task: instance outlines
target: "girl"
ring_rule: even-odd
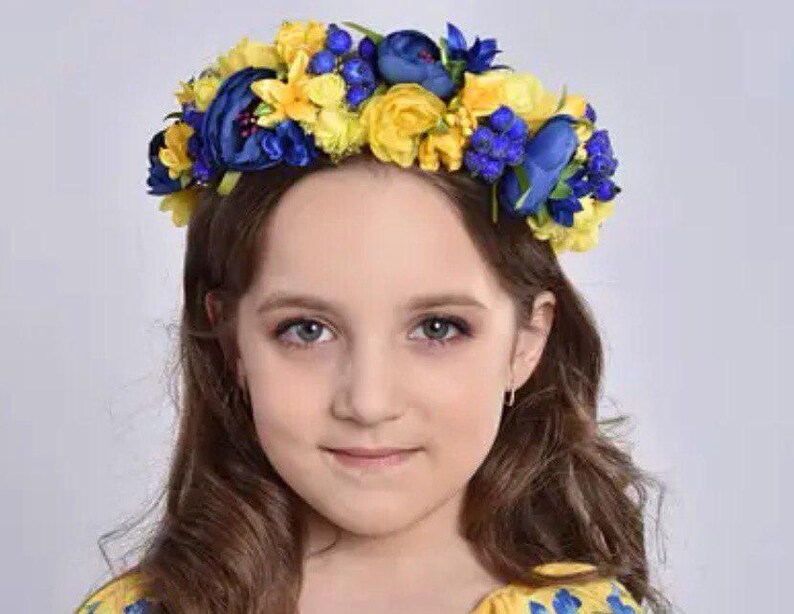
[[[166,509],[138,564],[87,597],[78,613],[434,613],[515,614],[667,611],[669,603],[649,584],[643,518],[650,478],[598,428],[597,409],[602,373],[602,348],[594,318],[559,266],[558,252],[591,248],[619,189],[611,180],[616,164],[605,131],[594,131],[595,113],[580,96],[555,97],[532,76],[490,65],[497,51],[492,38],[467,47],[462,33],[450,23],[441,47],[414,29],[383,35],[346,23],[367,35],[354,47],[349,30],[312,21],[283,23],[272,46],[244,40],[196,79],[182,84],[176,121],[150,141],[150,188],[179,227],[188,223],[179,354],[183,388],[178,438],[166,491]]]

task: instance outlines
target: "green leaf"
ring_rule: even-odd
[[[439,39],[439,46],[441,58],[441,62],[444,67],[447,67],[448,61],[447,41],[442,35]]]
[[[342,21],[343,24],[371,38],[376,45],[380,43],[383,40],[384,36],[356,23],[348,21]]]
[[[564,181],[559,181],[552,192],[549,197],[553,199],[562,199],[566,198],[572,194],[573,192],[572,188]]]
[[[260,116],[269,114],[273,112],[274,107],[266,102],[261,102],[254,111],[254,116]]]
[[[241,175],[241,171],[226,171],[223,176],[217,188],[217,193],[222,196],[228,195],[234,188]]]
[[[517,164],[519,165],[511,166],[515,173],[518,181],[519,187],[522,193],[528,191],[531,187],[527,176],[526,171],[522,164]]]
[[[173,118],[181,119],[182,117],[182,112],[180,111],[176,111],[170,113],[163,118],[163,122]]]
[[[185,189],[192,179],[190,174],[188,173],[184,173],[179,176],[181,188]]]
[[[567,93],[567,86],[565,83],[562,90],[562,94],[558,102],[557,108],[555,109],[554,114],[555,114],[560,111],[563,107],[566,99]]]
[[[573,176],[582,166],[582,165],[575,162],[571,162],[563,169],[560,176],[560,180],[564,180],[569,178]]]

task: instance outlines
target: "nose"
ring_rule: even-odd
[[[363,343],[350,352],[341,369],[338,392],[333,404],[333,414],[340,419],[352,420],[363,425],[372,425],[397,418],[402,412],[398,402],[393,393],[395,381],[394,360],[385,347],[374,339],[370,339],[368,343]]]

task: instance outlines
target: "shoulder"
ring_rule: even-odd
[[[146,599],[143,593],[142,582],[140,575],[135,573],[130,573],[116,577],[91,593],[76,609],[75,614],[146,614],[152,611],[153,602]]]
[[[471,614],[646,614],[644,609],[638,605],[624,586],[614,578],[599,578],[584,582],[563,582],[540,588],[535,588],[516,582],[506,585],[487,596]],[[534,571],[550,576],[570,574],[594,568],[594,566],[586,563],[572,562],[554,562],[535,567]]]

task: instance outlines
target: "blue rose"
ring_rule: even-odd
[[[256,133],[260,135],[259,146],[267,158],[275,162],[283,161],[292,166],[305,166],[318,156],[319,151],[316,147],[313,135],[307,135],[294,120],[289,119],[281,122],[272,129],[261,130]]]
[[[168,169],[159,159],[159,149],[166,146],[164,138],[165,130],[163,130],[154,135],[150,141],[149,146],[149,175],[147,179],[147,184],[149,187],[148,194],[153,195],[165,195],[182,189],[181,183],[179,179],[171,179],[169,175]]]
[[[391,33],[381,40],[377,49],[377,64],[380,73],[389,84],[404,83],[417,83],[443,99],[455,92],[455,83],[440,61],[440,49],[427,35],[415,30],[402,30]]]
[[[498,194],[501,205],[513,216],[523,216],[536,213],[543,202],[547,199],[557,183],[562,170],[568,164],[578,145],[578,139],[571,124],[576,120],[567,115],[557,115],[548,120],[535,135],[527,140],[524,150],[524,159],[521,165],[525,172],[530,186],[522,205],[515,211],[515,206],[522,194],[514,168],[508,167],[498,184]]]
[[[241,126],[237,119],[241,113],[248,110],[257,98],[249,86],[256,80],[276,77],[276,72],[265,68],[246,67],[236,72],[223,81],[204,115],[202,125],[203,158],[210,167],[219,170],[234,170],[243,171],[270,167],[278,162],[267,156],[261,145],[263,129],[246,130],[246,136],[242,135]]]

